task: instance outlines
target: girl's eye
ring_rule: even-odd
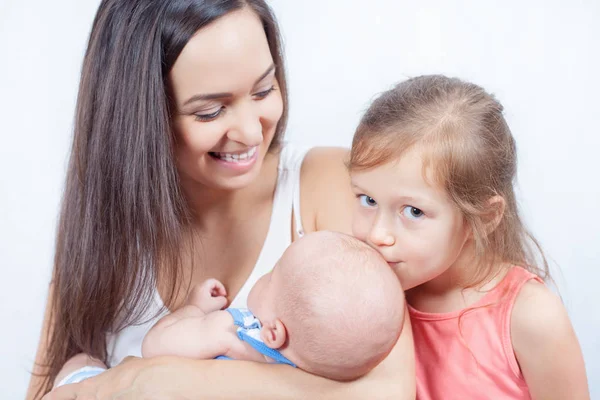
[[[270,88],[264,91],[259,92],[254,94],[255,97],[259,99],[263,99],[267,97],[269,94],[275,90],[276,90],[274,86],[271,86]]]
[[[377,203],[373,198],[363,194],[364,195],[359,195],[358,197],[361,205],[365,207],[374,207],[378,204]]]
[[[216,112],[208,114],[193,114],[195,115],[195,119],[199,121],[206,122],[211,121],[215,119],[221,114],[224,109],[224,107],[220,107]]]
[[[405,216],[410,219],[414,220],[419,219],[424,216],[424,215],[423,211],[415,207],[410,206],[406,206],[402,211]]]

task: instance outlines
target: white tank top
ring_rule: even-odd
[[[269,229],[264,243],[254,268],[247,280],[231,303],[230,307],[241,308],[246,308],[248,295],[250,290],[260,277],[270,271],[292,241],[292,227],[291,220],[293,212],[296,233],[301,237],[304,233],[302,227],[299,202],[300,196],[300,170],[303,160],[308,148],[299,148],[286,143],[282,148],[278,168],[278,174]],[[141,357],[141,347],[143,339],[152,326],[163,316],[169,312],[165,309],[159,316],[152,318],[164,305],[157,290],[155,290],[153,303],[149,307],[142,319],[143,323],[129,326],[116,333],[112,333],[107,336],[108,367],[112,367],[118,364],[127,356],[134,356]]]

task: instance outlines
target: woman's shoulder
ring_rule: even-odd
[[[332,230],[351,233],[351,213],[354,202],[354,197],[351,190],[350,181],[347,165],[349,150],[345,148],[335,147],[316,147],[309,150],[305,157],[301,170],[301,208],[306,231],[323,230]]]
[[[349,183],[349,176],[346,164],[349,156],[349,150],[341,147],[314,147],[307,151],[302,167],[302,171],[303,185],[311,186],[326,185],[333,183]]]

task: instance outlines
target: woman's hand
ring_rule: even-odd
[[[44,396],[42,400],[93,400],[116,399],[123,400],[146,399],[168,399],[170,390],[173,386],[164,380],[170,379],[170,374],[161,374],[166,366],[165,358],[144,359],[135,357],[127,357],[122,363],[106,371],[95,377],[87,379],[80,383],[67,385],[56,388]],[[173,363],[169,366],[177,368]]]

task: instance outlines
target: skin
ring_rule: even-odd
[[[264,345],[276,350],[298,367],[313,374],[340,381],[348,381],[365,374],[382,359],[396,342],[403,319],[403,293],[391,270],[372,250],[363,247],[363,258],[359,257],[354,262],[344,253],[348,250],[340,240],[331,240],[338,234],[322,231],[305,235],[288,247],[271,271],[260,278],[253,286],[248,296],[247,307],[261,323],[260,336]],[[142,345],[142,357],[177,356],[208,360],[222,355],[233,359],[273,363],[275,361],[240,339],[231,314],[224,310],[227,304],[225,287],[216,279],[209,279],[192,290],[185,306],[161,318],[145,336]],[[322,339],[320,344],[331,350],[325,357],[337,357],[333,370],[322,365],[323,350],[314,351],[312,341],[317,337]],[[356,281],[356,274],[362,274],[362,268],[374,268],[373,260],[380,264],[377,271],[378,281],[373,274]],[[360,291],[360,302],[339,302],[347,293]],[[342,328],[349,313],[355,324],[361,327],[349,332]],[[349,268],[345,274],[337,275],[333,269]],[[306,303],[306,294],[314,296],[312,304]],[[349,346],[353,352],[353,357],[344,357]],[[305,316],[322,313],[319,318],[313,319]],[[345,346],[329,347],[342,342],[346,342]],[[337,281],[336,287],[331,287],[331,281]],[[303,330],[310,333],[308,337],[302,334]],[[344,256],[344,261],[334,260]],[[325,260],[330,267],[322,265]]]
[[[222,283],[214,279],[209,279],[192,290],[185,306],[161,318],[152,328],[145,337],[142,344],[142,357],[155,357],[163,355],[170,355],[209,360],[219,356],[226,356],[233,359],[250,361],[267,362],[272,361],[241,340],[237,337],[237,328],[232,317],[228,312],[223,310],[226,306],[226,290]]]
[[[472,235],[459,210],[450,200],[442,188],[434,184],[429,170],[423,175],[423,163],[418,147],[406,152],[398,161],[365,171],[356,171],[351,174],[352,185],[356,200],[353,224],[354,235],[378,250],[393,268],[405,289],[408,303],[418,310],[430,313],[446,313],[469,308],[501,281],[509,267],[503,266],[502,273],[480,287],[466,287],[475,272],[475,256]],[[518,294],[511,315],[511,338],[515,355],[533,399],[590,399],[583,358],[579,344],[566,311],[560,299],[544,285],[535,281],[528,281]],[[489,232],[493,230],[503,216],[504,200],[496,195],[489,200],[490,208],[497,213],[490,216]]]
[[[451,203],[442,190],[429,184],[422,173],[422,162],[419,151],[408,151],[400,160],[366,171],[352,173],[352,187],[357,199],[354,213],[353,234],[379,251],[397,274],[405,290],[416,288],[434,291],[446,281],[449,281],[454,272],[465,270],[460,266],[468,264],[471,254],[467,244],[469,230],[459,210]]]
[[[174,122],[178,140],[177,158],[184,192],[192,205],[195,221],[190,237],[198,251],[185,259],[183,280],[193,286],[211,277],[220,280],[227,289],[228,302],[234,298],[253,269],[267,234],[277,176],[278,155],[267,151],[283,106],[275,78],[270,69],[273,63],[264,32],[257,17],[246,9],[227,15],[201,30],[189,42],[172,70],[170,79],[177,106],[177,115]],[[343,383],[335,382],[284,366],[236,361],[202,361],[171,357],[158,357],[150,359],[127,358],[123,363],[96,377],[79,384],[63,386],[46,395],[43,400],[87,398],[151,399],[176,398],[246,399],[367,398],[415,399],[414,356],[410,322],[407,317],[400,339],[388,357],[368,375],[354,382]],[[303,228],[307,232],[324,229],[350,233],[353,198],[345,165],[347,150],[322,148],[310,150],[301,169],[301,210]],[[243,152],[254,147],[258,150],[256,162],[249,168],[235,170],[219,164],[209,152]],[[188,102],[191,97],[217,93],[232,94],[211,99]],[[184,304],[188,290],[182,290],[175,302],[174,309]],[[158,281],[158,290],[163,297],[170,289],[165,281]],[[27,395],[30,400],[40,380],[33,378]],[[41,340],[37,361],[42,363],[46,344]],[[42,335],[43,339],[51,323],[46,316]]]

